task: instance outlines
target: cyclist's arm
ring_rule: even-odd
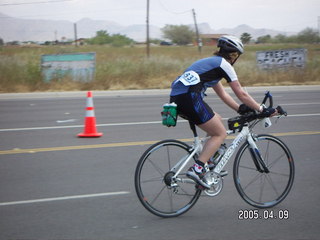
[[[237,97],[240,101],[253,109],[261,112],[262,110],[259,104],[246,92],[244,90],[241,85],[239,81],[231,81],[233,82],[229,82],[229,84],[231,88]]]
[[[213,89],[216,93],[221,99],[224,103],[228,105],[228,106],[236,111],[238,111],[239,108],[239,104],[226,92],[221,82],[218,82],[213,88]]]

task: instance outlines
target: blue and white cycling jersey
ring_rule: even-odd
[[[186,93],[190,91],[195,91],[204,93],[208,87],[212,87],[216,85],[222,78],[225,78],[227,82],[230,82],[238,80],[238,78],[233,66],[222,57],[218,56],[214,56],[202,59],[195,62],[183,72],[185,73],[191,71],[197,73],[199,78],[200,78],[200,82],[195,85],[189,84],[191,85],[186,85],[181,80],[180,76],[173,82],[171,88],[172,88],[170,96],[174,96]]]

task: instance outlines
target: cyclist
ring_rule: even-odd
[[[179,115],[190,120],[204,131],[206,132],[209,138],[205,144],[202,151],[193,166],[191,166],[187,172],[187,176],[205,188],[211,188],[203,179],[205,172],[204,167],[207,162],[215,153],[226,138],[226,130],[222,122],[221,116],[212,110],[208,104],[203,99],[207,88],[212,87],[215,92],[221,99],[224,103],[234,110],[241,114],[251,111],[257,111],[262,112],[267,116],[275,115],[276,110],[273,108],[264,108],[257,103],[248,93],[243,90],[239,81],[236,73],[232,65],[236,62],[240,55],[244,53],[243,43],[234,36],[227,35],[219,38],[217,46],[219,49],[213,56],[196,61],[184,71],[185,72],[172,83],[170,97],[170,102],[176,102]],[[226,92],[220,80],[223,78],[226,79],[230,87],[242,104],[240,105]]]

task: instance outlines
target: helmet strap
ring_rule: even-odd
[[[240,56],[240,55],[230,64],[233,65],[234,65],[236,61],[237,61]]]

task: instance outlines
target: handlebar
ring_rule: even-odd
[[[271,91],[267,91],[265,94],[265,96],[262,102],[262,105],[265,105],[267,101],[268,100],[269,100],[269,104],[268,108],[272,108],[273,106],[273,98],[270,92]]]
[[[270,92],[271,91],[267,91],[265,94],[265,96],[262,102],[262,105],[266,106],[265,105],[267,101],[268,100],[269,100],[269,104],[268,108],[272,108],[273,106],[273,98]],[[280,106],[277,106],[276,109],[279,115],[282,115],[287,116],[287,112]]]
[[[258,119],[262,119],[266,118],[265,114],[263,113],[259,113],[255,111],[251,111],[243,115],[228,119],[228,121],[229,129],[235,131],[237,128],[240,132],[241,131],[244,124]],[[272,108],[273,106],[273,98],[269,90],[265,94],[265,96],[261,104],[265,106],[268,100],[269,105],[268,108]],[[287,112],[280,106],[277,106],[276,109],[279,116],[287,116]],[[234,127],[237,126],[236,128]]]

